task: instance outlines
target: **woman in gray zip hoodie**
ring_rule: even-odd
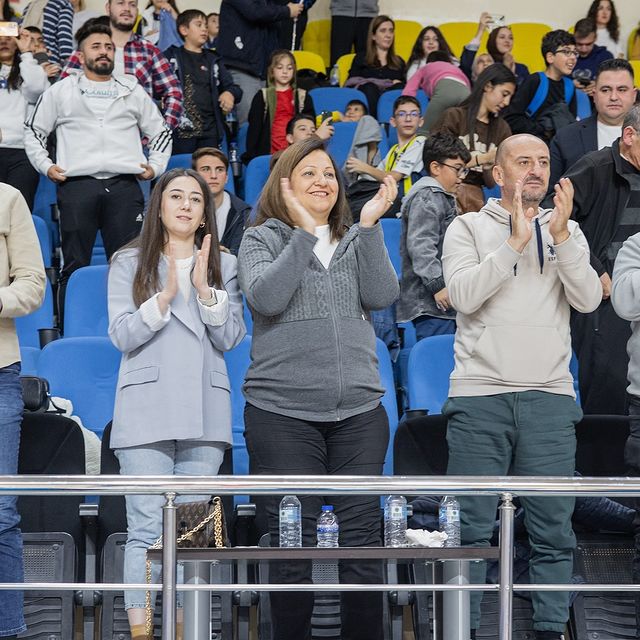
[[[252,362],[245,381],[245,435],[252,473],[283,475],[380,475],[388,443],[388,419],[380,401],[383,392],[378,372],[374,331],[366,318],[366,312],[387,307],[399,296],[398,281],[385,248],[381,227],[376,223],[394,201],[397,188],[393,180],[387,180],[376,196],[363,208],[360,223],[348,228],[350,218],[339,170],[318,139],[310,139],[290,146],[277,162],[258,204],[256,225],[245,232],[238,258],[239,282],[253,314]],[[340,522],[340,546],[380,546],[380,503],[375,496],[335,496],[332,501]],[[342,594],[342,640],[382,640],[382,594],[349,592]],[[271,593],[274,640],[310,638],[313,593]],[[383,578],[379,563],[341,562],[341,581],[353,583],[375,583]],[[275,563],[270,569],[270,581],[284,583],[311,583],[311,563]],[[322,496],[302,496],[303,546],[316,546],[315,522],[324,501]],[[272,545],[279,539],[278,496],[265,500]]]

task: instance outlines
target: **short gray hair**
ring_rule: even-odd
[[[635,104],[629,111],[626,115],[623,121],[623,129],[627,127],[632,127],[635,131],[640,133],[640,104]]]

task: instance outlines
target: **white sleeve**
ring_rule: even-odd
[[[169,322],[171,309],[169,305],[165,314],[163,315],[160,310],[158,300],[159,292],[140,305],[140,311],[143,322],[153,331],[159,331]]]
[[[25,52],[20,55],[20,75],[23,81],[20,87],[20,90],[28,104],[35,104],[42,93],[50,86],[48,78],[43,68],[38,63],[30,52]]]
[[[405,176],[409,176],[414,172],[418,172],[422,171],[423,165],[422,155],[425,139],[421,137],[406,150],[396,162],[392,170],[400,173]]]
[[[54,85],[43,92],[36,104],[32,113],[25,123],[24,140],[25,150],[32,165],[45,176],[48,170],[53,164],[47,150],[47,138],[54,129],[57,123],[57,108],[55,92],[60,85]]]
[[[212,294],[216,300],[216,303],[212,305],[205,305],[198,296],[198,305],[202,322],[211,326],[221,326],[227,321],[229,314],[229,299],[226,290],[218,290],[211,287]]]
[[[160,176],[166,169],[172,150],[172,135],[170,130],[157,106],[146,92],[138,85],[135,89],[140,107],[138,115],[138,122],[142,135],[149,139],[149,164],[153,170],[155,177]]]

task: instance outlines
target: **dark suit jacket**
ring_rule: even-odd
[[[551,167],[551,174],[549,184],[549,193],[553,192],[554,186],[565,173],[581,158],[588,153],[597,150],[597,113],[590,117],[562,128],[556,133],[550,145]]]
[[[233,194],[229,193],[231,202],[230,210],[227,218],[223,236],[220,241],[221,244],[230,250],[233,255],[237,256],[240,244],[251,210],[251,206]]]

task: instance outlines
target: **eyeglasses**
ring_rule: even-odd
[[[555,51],[555,54],[561,54],[567,57],[578,57],[578,53],[577,50],[571,49],[559,49]]]
[[[394,114],[394,118],[401,119],[415,119],[420,117],[421,115],[419,111],[409,111],[411,112],[403,111],[399,111]]]
[[[454,170],[459,177],[464,179],[469,173],[469,169],[467,167],[461,166],[463,167],[458,167],[442,162],[441,161],[440,165],[445,166]]]

